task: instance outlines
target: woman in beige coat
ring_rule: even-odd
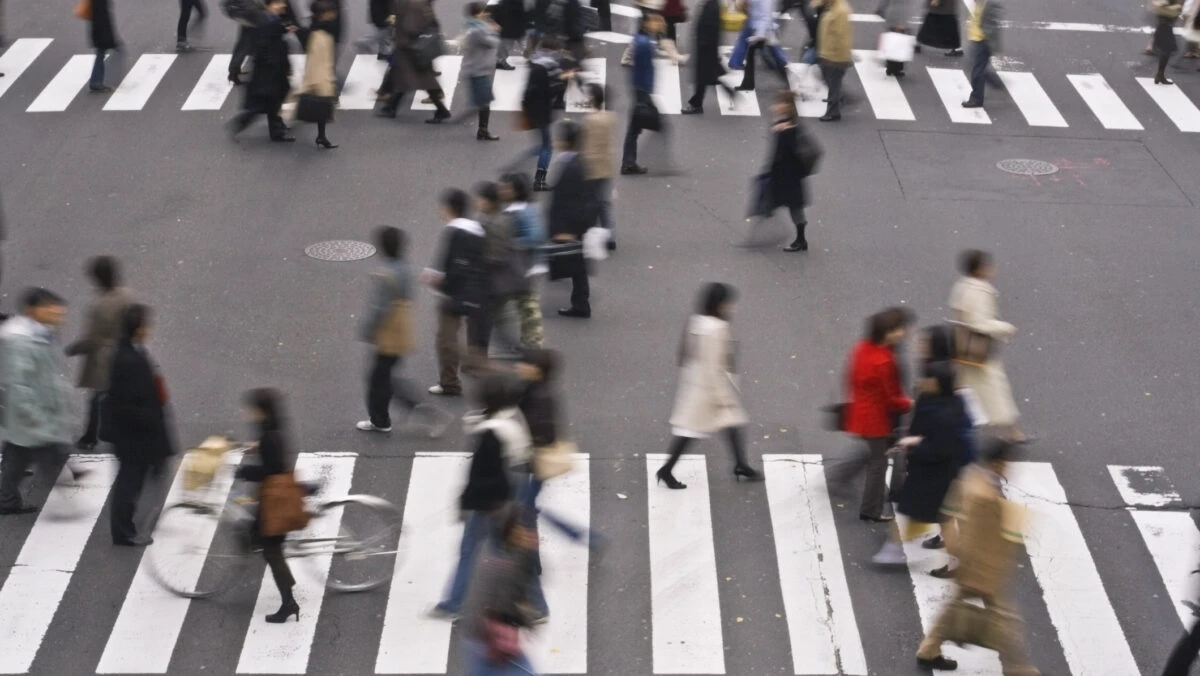
[[[996,345],[1012,336],[1018,331],[1015,326],[1000,319],[997,304],[998,292],[990,281],[994,274],[994,266],[990,254],[977,250],[968,250],[961,255],[961,270],[963,274],[951,290],[949,301],[953,320],[964,325],[973,332],[990,336]],[[1028,440],[1018,426],[1019,414],[1003,364],[993,349],[983,364],[960,363],[959,386],[970,388],[977,396],[991,426],[1004,430],[1009,441],[1020,443]]]
[[[338,17],[337,6],[332,0],[314,0],[311,6],[312,22],[306,48],[306,59],[301,85],[292,93],[294,97],[308,95],[331,101],[327,118],[313,120],[317,125],[316,145],[323,149],[331,149],[339,147],[326,138],[326,124],[333,119],[333,109],[336,103],[335,45],[334,30]]]
[[[734,476],[739,479],[760,480],[763,476],[746,462],[742,431],[748,420],[741,403],[735,376],[733,372],[734,346],[729,323],[735,297],[735,289],[723,283],[709,283],[702,291],[696,314],[690,317],[681,343],[679,359],[680,369],[679,384],[670,423],[672,427],[672,440],[669,459],[656,473],[657,480],[671,489],[683,489],[687,487],[672,475],[675,464],[691,442],[722,430],[726,434],[735,458]]]

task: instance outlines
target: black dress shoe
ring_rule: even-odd
[[[23,506],[12,508],[0,508],[0,515],[14,515],[29,514],[37,512],[40,508],[30,505],[21,505]]]
[[[153,539],[145,536],[136,536],[131,539],[114,539],[113,544],[117,546],[138,547],[142,547],[147,546],[153,543]]]
[[[688,104],[681,110],[681,114],[687,115],[702,114],[704,113],[702,107],[692,105]]]
[[[512,65],[505,60],[496,62],[496,68],[499,70],[515,70],[515,66]]]
[[[572,307],[570,308],[558,309],[558,314],[563,317],[586,318],[590,318],[591,314],[590,310],[585,310]]]
[[[951,579],[955,576],[956,570],[950,567],[948,563],[939,568],[930,571],[930,575],[939,579]]]
[[[451,113],[448,110],[444,111],[437,111],[433,117],[424,121],[428,124],[440,124],[451,117]]]
[[[925,540],[922,544],[922,548],[932,550],[941,549],[945,548],[945,542],[941,535],[936,535]]]
[[[838,121],[842,118],[840,114],[832,115],[826,114],[818,119],[823,122],[834,121]]]
[[[957,662],[942,655],[939,655],[935,658],[924,658],[918,657],[917,662],[918,666],[924,669],[933,670],[951,671],[956,669],[958,665]]]
[[[806,240],[796,240],[787,246],[782,248],[784,252],[800,252],[808,250],[808,244]]]
[[[967,109],[980,108],[984,107],[982,103],[970,100],[962,102],[962,107]]]
[[[649,170],[645,167],[640,165],[634,164],[629,164],[621,166],[620,173],[623,175],[639,175],[646,174]]]

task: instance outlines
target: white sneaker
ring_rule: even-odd
[[[446,390],[440,385],[435,385],[428,388],[428,393],[439,396],[461,396],[461,392],[450,392]]]
[[[872,557],[872,562],[878,565],[905,565],[907,562],[903,549],[900,544],[889,541]]]
[[[359,431],[372,432],[377,432],[384,433],[391,432],[392,428],[391,426],[385,427],[378,427],[368,420],[357,422],[356,427]]]

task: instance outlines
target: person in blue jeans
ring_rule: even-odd
[[[89,92],[98,93],[113,91],[105,83],[105,61],[108,50],[120,50],[120,42],[116,33],[111,12],[110,0],[92,0],[89,36],[96,55],[89,81]]]
[[[749,50],[749,41],[755,34],[754,25],[748,20],[738,36],[729,58],[728,67],[734,70],[744,70],[745,59]],[[786,68],[787,58],[779,44],[773,44],[766,47],[774,58],[775,62]]]
[[[656,44],[653,36],[659,36],[665,29],[665,22],[659,13],[646,12],[642,18],[640,28],[633,42],[633,62],[631,70],[631,85],[633,92],[629,123],[624,142],[620,174],[625,175],[647,174],[647,169],[637,164],[637,139],[651,116],[661,125],[661,116],[657,112],[652,96],[655,85],[655,66]],[[659,128],[654,131],[662,131],[666,128]]]
[[[530,457],[530,439],[528,430],[515,404],[515,398],[506,378],[498,374],[492,374],[483,379],[480,389],[482,413],[464,415],[464,428],[474,439],[475,449],[472,456],[466,484],[460,496],[459,506],[466,516],[458,563],[445,597],[430,612],[431,616],[441,619],[457,619],[461,612],[475,564],[486,542],[493,540],[497,527],[497,517],[514,496],[514,476],[520,476],[514,469],[527,468]]]
[[[521,155],[518,161],[537,156],[537,166],[534,179],[534,191],[544,191],[548,189],[546,178],[552,154],[551,128],[553,123],[554,102],[565,89],[567,80],[574,74],[563,69],[560,61],[561,43],[555,36],[546,36],[539,41],[538,47],[529,63],[529,75],[522,102],[522,111],[526,128],[538,134],[539,143]]]
[[[975,6],[967,25],[971,59],[971,93],[967,101],[962,102],[963,108],[982,108],[984,104],[984,95],[986,83],[998,80],[997,76],[989,71],[991,55],[999,50],[1001,11],[997,0],[980,0]]]

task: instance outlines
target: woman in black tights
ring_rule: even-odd
[[[669,459],[656,473],[657,483],[665,483],[669,489],[683,489],[687,486],[674,477],[673,469],[679,458],[693,440],[706,437],[715,432],[725,432],[735,459],[734,475],[738,479],[761,480],[763,476],[746,462],[742,430],[748,420],[741,405],[734,369],[734,342],[729,328],[736,293],[730,285],[710,282],[702,291],[696,313],[689,317],[679,350],[680,378],[674,407],[670,422],[673,434]]]
[[[1174,82],[1166,78],[1165,70],[1170,58],[1178,49],[1178,42],[1173,30],[1182,10],[1182,0],[1155,0],[1153,7],[1157,21],[1155,31],[1152,40],[1152,49],[1158,60],[1157,70],[1154,79],[1155,84],[1170,85]]]

